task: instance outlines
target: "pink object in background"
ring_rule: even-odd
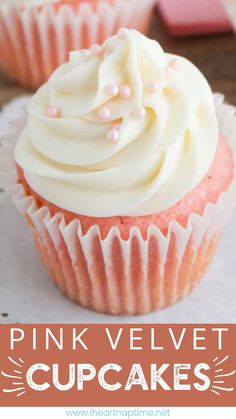
[[[236,33],[236,1],[234,0],[222,0],[223,2],[223,4],[226,10],[233,27]]]
[[[0,0],[0,69],[4,71],[9,78],[31,89],[36,89],[48,79],[53,71],[60,65],[68,60],[69,51],[91,48],[90,55],[95,56],[100,54],[100,45],[109,37],[115,34],[122,27],[133,28],[145,33],[147,31],[153,7],[156,0],[63,0],[55,2],[51,0],[43,1],[41,7],[37,5],[40,1],[19,1]],[[125,36],[125,30],[120,30],[120,36]]]
[[[226,32],[232,30],[232,25],[222,3],[222,0],[157,0],[158,8],[161,15],[171,34],[176,35],[193,35],[214,33],[221,32]]]

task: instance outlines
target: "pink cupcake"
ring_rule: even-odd
[[[54,70],[61,64],[68,60],[69,51],[87,48],[96,43],[103,43],[106,38],[114,34],[120,27],[125,26],[145,32],[148,26],[153,5],[156,0],[145,0],[145,2],[134,0],[0,0],[0,68],[13,80],[28,88],[35,89],[45,82]]]
[[[216,110],[209,85],[197,68],[184,58],[164,53],[159,44],[132,30],[122,29],[99,48],[71,53],[69,62],[58,68],[45,85],[38,90],[28,106],[28,121],[18,140],[14,155],[17,172],[17,194],[13,200],[32,230],[38,250],[51,278],[70,299],[97,311],[113,314],[141,314],[171,305],[186,295],[196,286],[213,257],[223,228],[235,200],[235,111],[218,100]]]

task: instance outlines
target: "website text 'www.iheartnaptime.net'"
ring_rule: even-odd
[[[123,417],[127,418],[144,417],[170,417],[171,413],[170,409],[140,409],[136,408],[128,409],[98,409],[91,408],[87,409],[70,409],[65,411],[66,417],[112,417],[116,418]]]

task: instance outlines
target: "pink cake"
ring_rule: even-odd
[[[138,227],[142,233],[144,239],[147,239],[147,230],[150,225],[157,225],[163,234],[167,234],[169,223],[174,220],[186,227],[190,214],[195,213],[202,215],[207,202],[216,203],[222,191],[226,191],[232,181],[234,173],[234,164],[231,151],[226,141],[220,136],[215,158],[208,172],[204,178],[195,189],[190,192],[180,201],[170,208],[162,212],[152,215],[137,217],[125,217],[125,216],[102,218],[89,217],[77,214],[61,209],[42,198],[28,185],[25,179],[23,170],[18,165],[17,170],[19,182],[23,185],[27,195],[33,195],[39,208],[45,206],[49,208],[51,216],[61,212],[65,218],[67,224],[76,219],[80,221],[83,233],[86,234],[92,225],[98,225],[101,233],[101,237],[105,239],[112,227],[117,226],[123,239],[127,240],[129,238],[130,230],[134,225]]]
[[[42,234],[38,233],[29,215],[25,214],[26,221],[33,228],[35,242],[47,271],[57,285],[70,299],[96,311],[114,314],[142,314],[171,305],[177,300],[183,298],[187,292],[191,291],[202,277],[213,257],[220,238],[218,234],[214,235],[210,240],[203,238],[196,255],[191,238],[187,244],[182,261],[178,260],[176,239],[174,233],[171,238],[163,278],[161,274],[162,266],[159,250],[159,246],[154,236],[149,241],[148,284],[148,290],[144,288],[143,268],[141,262],[139,244],[134,238],[131,246],[130,277],[130,286],[126,287],[125,268],[121,246],[118,240],[114,237],[110,254],[110,262],[114,270],[112,276],[113,286],[107,289],[106,274],[99,236],[94,237],[90,257],[94,261],[93,278],[91,278],[84,253],[79,243],[76,244],[76,257],[73,261],[62,235],[56,247],[49,234],[44,231],[45,236],[42,242]],[[220,137],[215,158],[208,173],[196,188],[173,207],[161,213],[143,217],[126,217],[94,218],[76,215],[55,206],[46,201],[32,190],[25,180],[22,168],[17,168],[19,182],[24,188],[26,195],[33,196],[38,208],[47,207],[52,216],[62,212],[67,224],[78,219],[80,221],[84,235],[92,225],[98,225],[102,239],[106,238],[111,228],[117,226],[123,239],[128,240],[131,227],[137,226],[146,241],[148,225],[156,225],[165,235],[171,221],[175,220],[185,227],[191,213],[195,213],[201,215],[207,203],[215,203],[222,192],[227,190],[233,178],[234,168],[232,153],[226,141]],[[91,286],[96,277],[96,282]]]

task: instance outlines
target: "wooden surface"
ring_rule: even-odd
[[[210,36],[183,38],[174,38],[169,35],[157,14],[154,13],[149,33],[150,37],[157,39],[160,43],[165,51],[182,55],[189,59],[198,66],[201,71],[205,74],[212,87],[213,91],[224,93],[229,102],[236,105],[236,38],[234,33]],[[0,75],[0,107],[10,99],[26,92],[23,88],[15,85],[9,81],[2,75]]]

